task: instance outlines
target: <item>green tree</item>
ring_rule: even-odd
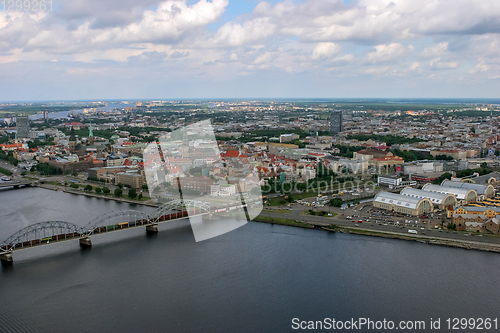
[[[440,184],[446,179],[450,179],[452,178],[452,174],[450,173],[445,173],[438,178],[433,181],[434,184]]]
[[[121,197],[123,193],[122,189],[121,188],[117,188],[116,190],[115,188],[114,195],[114,196],[119,197]]]
[[[78,189],[79,186],[77,185],[79,184],[73,183],[70,185],[71,188]]]
[[[135,189],[130,189],[128,192],[128,197],[132,199],[136,198],[137,197],[137,193]]]
[[[93,187],[91,185],[87,185],[84,187],[84,191],[90,192],[91,190],[92,192]]]
[[[140,193],[138,197],[138,200],[141,200],[143,197],[142,193]]]
[[[145,184],[143,185],[142,186],[143,191],[144,190],[148,190],[148,186],[149,185]]]
[[[343,202],[342,198],[335,198],[330,200],[330,206],[337,207],[341,207],[343,203]]]
[[[103,186],[102,191],[104,194],[109,194],[110,193],[110,189],[108,187],[104,187]]]
[[[97,186],[95,190],[96,194],[101,194],[102,193],[102,189],[98,187]]]
[[[121,183],[117,183],[119,184],[117,186],[121,189],[125,186]]]
[[[78,176],[78,172],[77,171],[73,171],[72,174],[72,176],[77,177]]]

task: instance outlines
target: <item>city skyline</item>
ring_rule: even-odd
[[[17,101],[111,99],[276,98],[442,98],[491,98],[497,95],[500,70],[498,54],[500,3],[484,0],[480,5],[472,1],[422,1],[417,4],[410,1],[278,1],[262,2],[250,0],[236,2],[224,0],[204,1],[129,1],[122,3],[92,1],[84,5],[65,1],[55,1],[52,11],[33,13],[0,11],[0,32],[5,37],[0,45],[0,69],[4,79],[0,87],[0,101]]]

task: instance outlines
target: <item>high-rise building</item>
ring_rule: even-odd
[[[29,120],[28,116],[17,116],[16,119],[16,126],[17,138],[21,139],[22,138],[29,138]]]
[[[343,128],[342,119],[342,111],[340,110],[338,111],[332,111],[330,115],[330,133],[334,135],[337,135],[338,133],[342,132]]]

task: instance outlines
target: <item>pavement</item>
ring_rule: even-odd
[[[372,212],[368,212],[369,208],[373,210],[372,203],[368,202],[349,209],[342,210],[340,209],[326,206],[322,208],[307,207],[306,205],[296,204],[292,204],[288,207],[271,207],[265,206],[265,210],[289,209],[293,211],[289,213],[263,211],[260,215],[265,216],[290,219],[308,222],[326,226],[330,224],[353,228],[357,224],[361,228],[366,230],[408,234],[408,229],[417,230],[418,235],[423,235],[431,237],[436,237],[453,240],[470,241],[485,243],[500,244],[500,237],[498,236],[484,234],[484,236],[466,236],[467,232],[459,232],[455,233],[452,231],[434,229],[435,224],[440,226],[442,216],[432,219],[421,219],[413,216],[407,217],[392,217],[384,218],[371,216]],[[309,209],[326,211],[339,214],[334,217],[326,217],[307,215],[301,215],[300,213]],[[398,221],[404,225],[406,219],[414,222],[408,225],[404,229],[399,226],[395,226],[394,222]],[[358,216],[350,220],[345,217],[354,215]],[[446,219],[445,225],[451,220]],[[427,221],[431,221],[430,225]],[[385,212],[386,215],[390,212]]]

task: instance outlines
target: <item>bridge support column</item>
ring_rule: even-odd
[[[91,239],[88,237],[83,237],[79,239],[80,246],[83,248],[88,248],[92,246]]]
[[[13,262],[12,252],[5,252],[0,254],[0,259],[3,264],[9,264]]]
[[[158,232],[158,229],[157,224],[151,224],[146,226],[146,232],[149,234],[153,234]]]

